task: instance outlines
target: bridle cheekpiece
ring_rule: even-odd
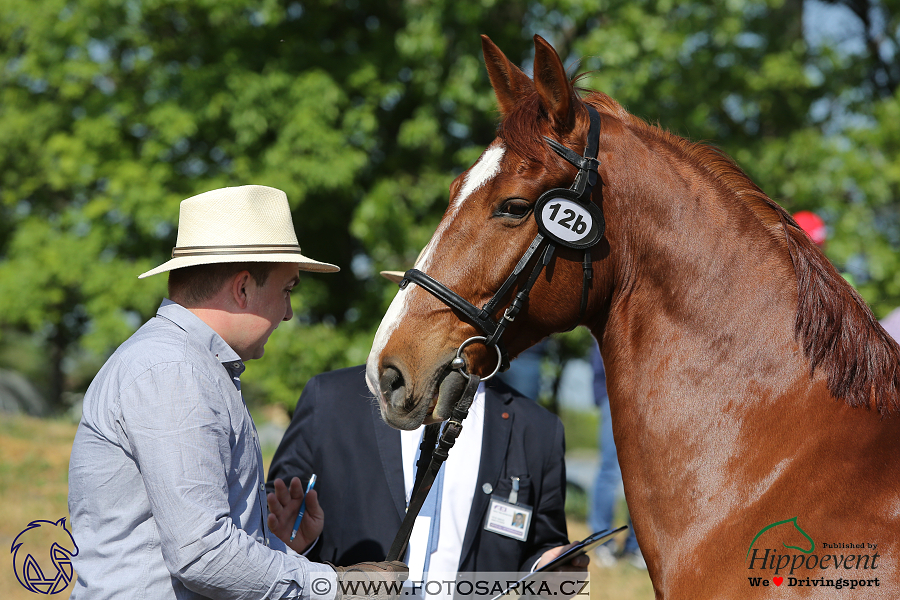
[[[551,138],[543,137],[551,149],[579,170],[571,188],[554,188],[541,195],[533,209],[539,232],[500,288],[483,307],[478,308],[441,283],[416,268],[408,269],[399,285],[402,290],[411,282],[419,285],[444,303],[460,312],[471,323],[483,332],[484,336],[474,336],[461,344],[450,366],[469,378],[461,352],[465,346],[477,341],[496,348],[499,362],[496,369],[481,381],[489,379],[500,369],[505,370],[509,367],[509,355],[500,339],[508,325],[513,322],[526,303],[531,290],[539,275],[550,262],[557,245],[583,251],[583,283],[579,317],[570,330],[577,326],[584,317],[592,275],[590,248],[599,242],[605,232],[605,221],[601,209],[591,201],[593,187],[598,183],[600,116],[594,108],[585,104],[589,114],[590,124],[584,154],[580,155]],[[497,322],[493,316],[502,300],[518,280],[533,256],[543,245],[543,250],[526,281]]]

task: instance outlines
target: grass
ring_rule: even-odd
[[[646,570],[639,569],[623,561],[617,562],[613,567],[605,568],[599,568],[593,560],[589,568],[590,572],[591,590],[590,600],[653,600],[654,594],[651,581]],[[568,531],[570,539],[582,539],[591,533],[583,521],[573,521],[569,520]],[[624,540],[624,531],[617,540],[620,547]]]
[[[13,415],[0,415],[0,548],[11,548],[14,538],[34,520],[47,520],[54,521],[67,516],[68,462],[76,425],[64,420],[42,419]],[[620,563],[605,570],[591,564],[591,600],[648,600],[654,597],[648,574],[625,563]],[[37,596],[23,587],[17,582],[10,553],[5,561],[0,561],[0,588],[3,600],[32,600]],[[590,534],[583,517],[587,500],[583,498],[570,498],[569,521],[569,535],[571,539],[581,539]],[[587,441],[588,426],[572,425],[574,434]],[[61,600],[69,598],[73,585],[53,597]],[[264,465],[267,470],[274,448],[267,448],[264,457]],[[596,418],[590,424],[596,433]],[[565,416],[564,420],[579,421]]]
[[[0,416],[0,548],[10,548],[16,536],[34,520],[56,521],[67,516],[68,460],[76,427],[71,422],[6,415]],[[32,599],[36,596],[18,583],[12,564],[11,552],[0,564],[0,589],[4,598],[9,600]],[[53,596],[57,598],[69,598],[72,588],[71,584],[66,590]]]

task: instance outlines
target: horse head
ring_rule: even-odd
[[[524,74],[486,36],[482,36],[484,57],[503,119],[498,135],[475,164],[452,182],[448,209],[414,267],[422,276],[402,287],[391,304],[377,332],[367,363],[367,380],[374,395],[379,398],[383,416],[390,425],[411,430],[422,423],[443,420],[462,391],[463,375],[450,366],[459,352],[468,371],[486,378],[510,358],[554,332],[568,330],[588,318],[602,301],[612,273],[601,263],[610,250],[602,235],[601,188],[594,157],[580,158],[591,141],[596,155],[596,133],[600,117],[580,99],[557,53],[542,37],[535,36],[534,81]],[[578,230],[591,234],[587,256],[579,238],[573,244],[563,240],[548,252],[550,215],[538,227],[537,206],[545,206],[547,215],[560,209],[545,201],[548,190],[567,190],[578,177],[590,182],[572,219],[579,219]],[[517,314],[510,318],[508,308],[518,296]],[[573,290],[584,290],[585,307]],[[446,304],[448,292],[461,300]],[[423,288],[430,281],[440,282],[430,289]],[[514,281],[509,279],[512,272],[522,272]],[[496,335],[495,325],[500,325],[503,335]]]

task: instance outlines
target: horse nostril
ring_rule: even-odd
[[[396,369],[392,367],[385,367],[381,376],[379,383],[380,390],[383,396],[389,405],[399,408],[404,406],[406,394],[405,389],[405,383],[402,374]]]

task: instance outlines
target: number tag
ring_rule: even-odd
[[[537,202],[534,214],[541,233],[564,246],[577,249],[589,248],[597,243],[602,236],[605,229],[605,223],[602,213],[597,206],[592,203],[585,205],[573,198],[574,194],[571,190],[555,189],[544,194]]]

